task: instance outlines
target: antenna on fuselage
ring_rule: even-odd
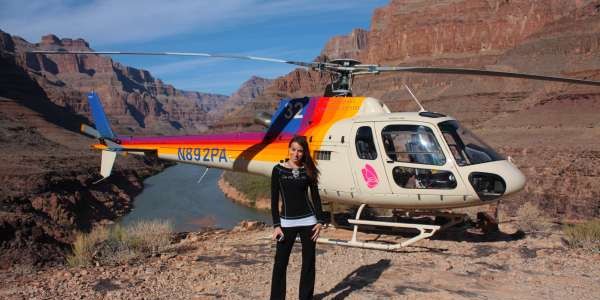
[[[404,83],[404,86],[412,97],[413,99],[417,104],[420,108],[419,112],[424,112],[426,111],[417,98],[408,86]]]
[[[197,182],[197,184],[201,183],[201,182],[204,178],[210,168],[211,167],[206,167],[203,173]]]

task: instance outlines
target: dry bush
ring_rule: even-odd
[[[600,220],[594,220],[574,225],[568,225],[563,228],[565,235],[565,239],[567,243],[570,247],[577,248],[582,248],[589,251],[596,253],[600,253]]]
[[[137,252],[146,255],[159,252],[169,245],[173,229],[171,222],[162,220],[152,220],[150,221],[140,221],[131,225],[127,229],[128,242],[129,246]]]
[[[520,229],[526,232],[532,233],[548,231],[552,227],[552,223],[550,218],[546,216],[544,212],[539,209],[538,206],[530,202],[526,202],[518,209],[516,214],[517,222],[516,222]]]
[[[108,228],[101,226],[95,228],[89,233],[78,233],[72,247],[72,255],[67,256],[67,263],[72,266],[87,266],[92,265],[95,251],[98,245],[102,242],[106,240],[108,236]]]
[[[79,233],[72,248],[73,254],[67,257],[67,263],[72,266],[89,266],[94,264],[105,265],[117,265],[122,264],[134,259],[147,256],[160,251],[170,244],[170,238],[173,231],[171,223],[166,221],[154,220],[149,221],[141,221],[126,227],[117,224],[110,227],[96,227],[89,233]]]
[[[129,238],[126,229],[117,223],[115,226],[110,226],[107,230],[107,235],[106,239],[95,245],[93,259],[94,263],[97,263],[101,265],[117,265],[122,264],[132,259],[137,257],[137,255],[129,245]]]

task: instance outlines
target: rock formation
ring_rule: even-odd
[[[43,37],[40,43],[32,44],[20,38],[0,33],[0,45],[5,52],[14,54],[17,65],[27,72],[31,78],[35,79],[52,102],[73,112],[85,115],[89,113],[84,94],[92,90],[98,93],[103,101],[106,111],[116,130],[122,134],[137,133],[159,133],[163,134],[176,133],[197,133],[206,130],[208,125],[216,120],[219,116],[209,116],[208,112],[215,109],[227,100],[228,96],[179,90],[155,78],[147,71],[125,66],[106,56],[92,55],[46,55],[25,53],[30,50],[61,50],[88,51],[92,50],[87,42],[81,39],[61,39],[51,34]]]
[[[258,109],[263,109],[270,112],[273,108],[270,104],[265,107],[256,106],[255,99],[263,94],[265,87],[271,84],[271,80],[255,76],[252,76],[250,79],[243,83],[239,89],[229,97],[229,99],[221,106],[208,115],[220,116],[221,120],[214,125],[214,130],[223,130],[224,127],[228,130],[232,130],[253,125],[252,124],[253,115],[248,115],[249,112],[253,112]],[[246,106],[252,106],[253,110],[247,110]]]

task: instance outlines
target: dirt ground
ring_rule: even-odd
[[[317,280],[315,290],[315,299],[592,299],[600,297],[600,255],[569,249],[562,244],[560,231],[535,236],[518,234],[512,224],[501,224],[501,233],[494,236],[483,236],[475,232],[454,230],[395,252],[369,250],[321,244],[317,245]],[[237,228],[231,231],[217,229],[180,235],[184,238],[175,243],[170,251],[125,266],[77,268],[62,267],[42,270],[21,269],[17,268],[0,274],[0,298],[7,299],[166,299],[268,299],[275,244],[267,238],[272,228],[260,226],[252,229]],[[288,300],[297,298],[301,260],[299,242],[292,253],[288,273]],[[349,238],[351,234],[349,230],[326,228],[322,237]],[[360,238],[396,241],[400,236],[367,234],[362,233]]]

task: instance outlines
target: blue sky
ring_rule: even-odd
[[[43,34],[54,33],[60,37],[83,38],[96,50],[205,52],[242,54],[295,60],[310,61],[319,54],[326,41],[334,35],[348,34],[353,28],[369,28],[373,9],[387,4],[388,0],[363,1],[357,0],[306,1],[290,0],[273,1],[247,0],[198,1],[194,0],[163,1],[159,0],[133,1],[108,0],[104,1],[50,0],[44,1],[0,0],[0,29],[14,35],[18,35],[32,42],[38,42]],[[114,56],[115,60],[127,65],[149,70],[157,77],[181,89],[224,94],[230,94],[252,75],[273,78],[293,70],[293,66],[283,64],[226,60],[222,59],[168,57],[136,57]]]

